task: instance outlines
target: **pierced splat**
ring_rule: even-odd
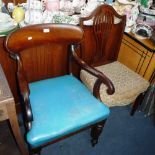
[[[110,5],[103,4],[98,7],[87,17],[81,17],[80,20],[80,26],[84,29],[85,35],[85,40],[82,42],[84,43],[82,47],[83,51],[84,51],[82,57],[87,63],[93,65],[93,66],[97,66],[112,62],[117,60],[118,55],[123,35],[124,28],[126,23],[126,16],[122,16],[117,13]],[[89,20],[93,21],[92,24],[86,24]],[[86,42],[89,46],[84,46]]]
[[[94,60],[103,59],[106,47],[108,40],[108,36],[110,35],[112,28],[114,24],[114,17],[112,13],[110,12],[101,12],[99,15],[94,18],[93,25],[94,34],[96,43],[96,50],[94,51],[98,51],[97,56],[96,54]]]

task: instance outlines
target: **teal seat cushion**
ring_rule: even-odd
[[[30,90],[30,100],[34,119],[32,123],[32,128],[27,134],[27,141],[32,147],[36,147],[48,142],[56,139],[83,128],[103,120],[107,118],[109,114],[109,108],[93,96],[89,90],[78,80],[74,76],[68,75],[59,77],[35,82],[29,84]]]

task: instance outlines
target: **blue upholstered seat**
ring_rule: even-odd
[[[99,122],[107,118],[109,114],[109,108],[102,103],[93,96],[89,90],[79,81],[74,77],[70,75],[67,75],[59,77],[35,82],[29,84],[30,90],[30,100],[32,108],[34,120],[32,123],[32,129],[28,132],[27,136],[27,140],[31,145],[32,147],[36,147],[40,145],[68,134],[76,131],[83,128],[95,123]]]

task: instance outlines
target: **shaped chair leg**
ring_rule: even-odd
[[[41,155],[41,150],[42,148],[40,146],[39,148],[31,149],[30,150],[30,155]]]
[[[133,104],[130,114],[132,116],[133,116],[138,107],[141,103],[144,98],[145,94],[146,93],[141,93],[136,99],[134,103]]]
[[[94,147],[98,142],[99,137],[102,132],[104,125],[106,121],[107,120],[104,121],[97,124],[91,128],[91,139],[92,137],[91,142],[92,146]]]

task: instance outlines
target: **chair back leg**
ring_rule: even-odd
[[[136,99],[132,106],[132,108],[130,114],[132,116],[133,116],[138,107],[142,102],[143,98],[144,100],[145,93],[146,92],[142,93],[136,98]]]
[[[103,121],[95,125],[91,128],[91,142],[93,148],[98,142],[99,137],[102,132],[104,125],[106,121],[106,120]]]

